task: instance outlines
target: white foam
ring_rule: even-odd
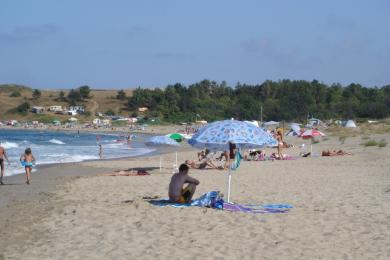
[[[16,143],[10,142],[4,141],[6,142],[2,142],[1,145],[2,146],[6,149],[17,148],[20,146]]]
[[[65,143],[57,139],[53,139],[49,140],[50,143],[57,144],[61,144],[61,145],[65,144]]]

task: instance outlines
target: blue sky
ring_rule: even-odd
[[[199,0],[195,1],[175,0],[115,0],[111,1],[95,0],[68,0],[64,1],[42,0],[1,0],[0,5],[0,83],[17,83],[39,88],[73,88],[86,84],[94,88],[161,87],[178,82],[189,84],[205,79],[220,81],[225,80],[232,86],[238,82],[253,84],[268,80],[291,79],[318,80],[329,84],[338,82],[344,85],[354,82],[369,86],[382,86],[390,83],[390,1],[384,0],[365,1],[361,0],[328,1],[298,0],[291,1],[233,0]]]

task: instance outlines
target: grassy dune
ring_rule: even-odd
[[[27,115],[21,115],[17,113],[10,112],[11,109],[15,108],[23,102],[29,102],[33,106],[40,106],[47,107],[53,105],[69,106],[68,102],[60,102],[56,100],[59,96],[61,90],[39,90],[43,93],[39,99],[33,99],[32,96],[33,89],[24,86],[16,85],[0,85],[0,120],[7,120],[11,119],[22,120],[39,120],[43,118],[48,118],[52,117],[61,120],[66,120],[69,116],[59,115],[47,112],[43,115],[37,115],[29,112]],[[91,98],[82,103],[86,108],[86,109],[92,113],[90,117],[83,116],[81,119],[87,120],[93,117],[95,112],[105,112],[109,109],[111,109],[118,114],[125,115],[129,113],[126,109],[126,101],[121,101],[116,99],[117,90],[91,90],[90,94]],[[21,96],[17,97],[13,97],[9,96],[15,91],[20,92]],[[132,96],[132,90],[125,90],[127,96]],[[69,91],[70,90],[63,90],[66,97]]]

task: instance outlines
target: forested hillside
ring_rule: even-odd
[[[191,121],[199,117],[208,120],[222,119],[233,117],[239,119],[260,119],[261,108],[262,106],[264,120],[304,120],[309,115],[323,119],[362,118],[382,118],[390,116],[390,85],[379,88],[375,87],[364,87],[358,84],[351,84],[345,87],[339,84],[327,85],[316,80],[311,82],[302,80],[296,81],[289,80],[275,81],[266,81],[260,85],[237,84],[234,88],[229,86],[225,82],[219,83],[207,80],[187,86],[180,84],[170,85],[163,89],[147,89],[139,88],[134,91],[128,102],[129,110],[135,110],[139,107],[145,106],[149,108],[149,115],[153,117],[160,117],[167,121],[176,122]]]

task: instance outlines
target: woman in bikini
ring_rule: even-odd
[[[278,143],[278,155],[281,160],[283,160],[282,148],[284,147],[283,137],[282,132],[281,130],[278,130],[276,134],[276,138]]]
[[[194,169],[204,169],[208,166],[213,169],[219,169],[218,167],[213,164],[210,160],[204,160],[204,161],[200,163],[196,163],[195,161],[191,160],[186,160],[185,163],[187,165]]]
[[[30,148],[28,148],[24,151],[26,152],[22,155],[21,154],[20,160],[22,164],[25,168],[26,178],[27,179],[25,183],[30,184],[31,178],[31,173],[34,160],[35,162],[35,157],[34,157]]]

